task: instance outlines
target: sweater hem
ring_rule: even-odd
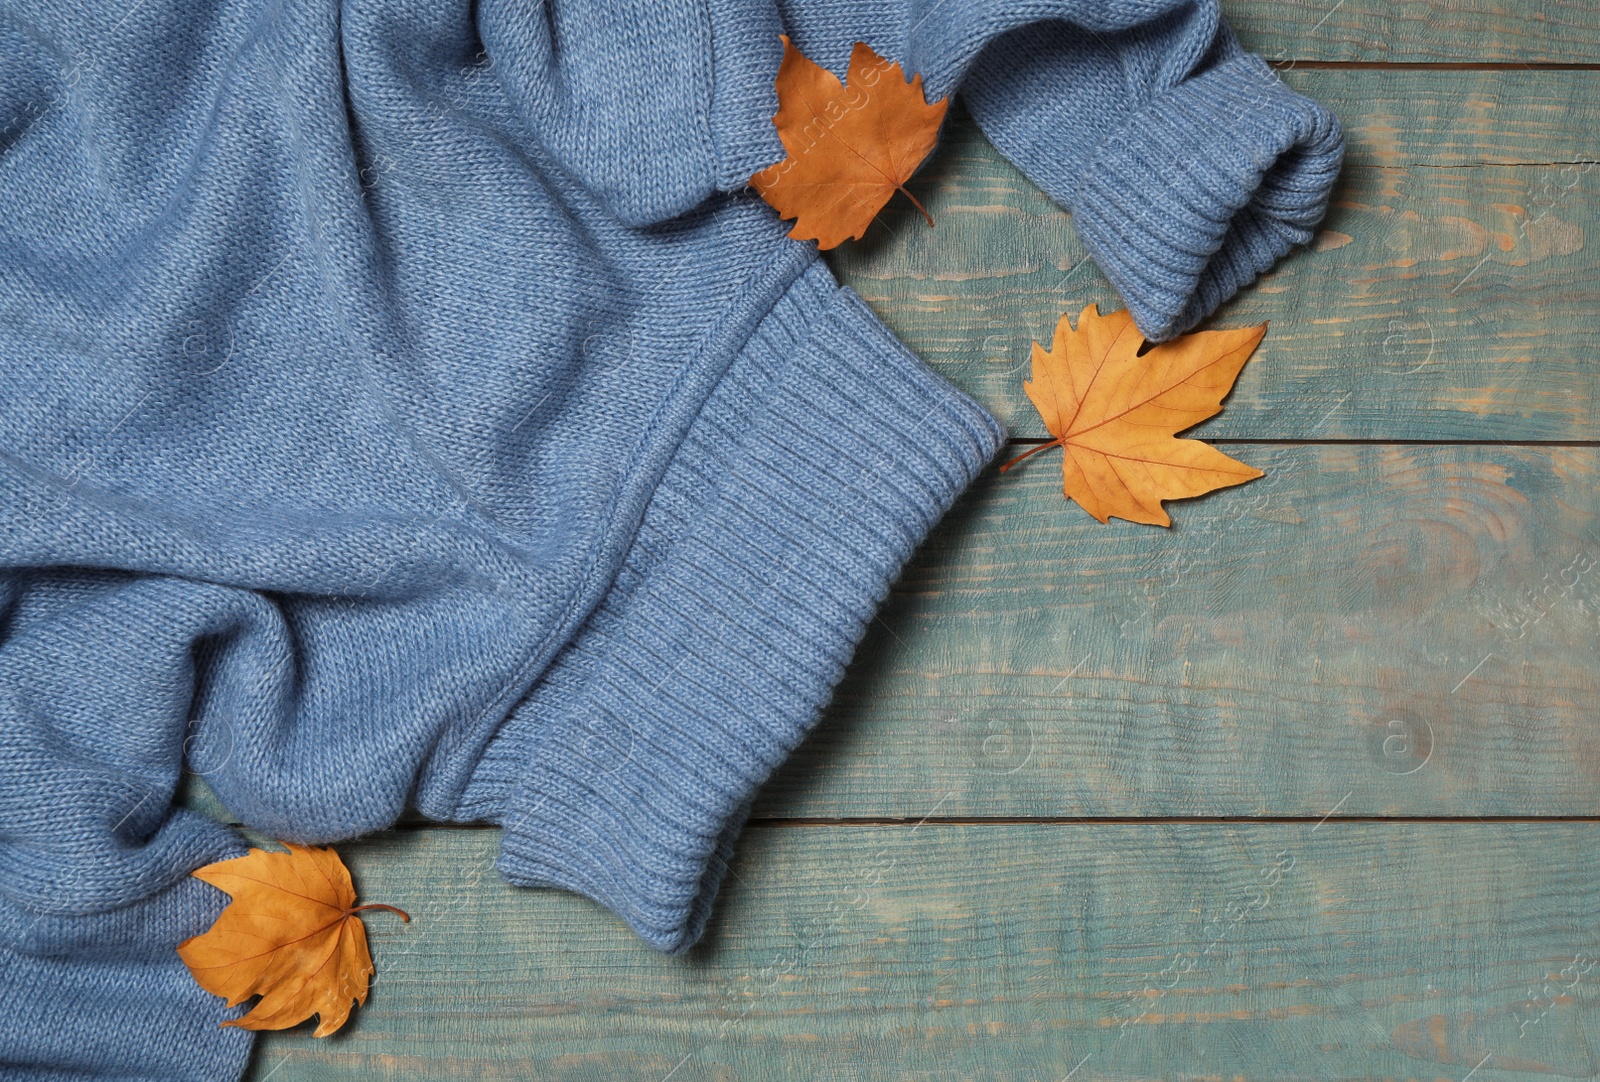
[[[463,794],[456,816],[500,822],[505,832],[497,868],[514,884],[572,890],[607,906],[656,949],[679,954],[700,939],[734,846],[760,787],[813,727],[867,625],[912,550],[1001,447],[1005,435],[991,416],[924,366],[824,265],[815,263],[783,294],[727,370],[668,467],[619,574],[591,620],[514,710],[486,750]]]

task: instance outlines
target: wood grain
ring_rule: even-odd
[[[1223,13],[1237,31],[1243,46],[1274,60],[1392,62],[1593,63],[1600,52],[1600,9],[1586,0],[1331,0],[1223,0]]]
[[[1600,436],[1600,386],[1591,369],[1600,347],[1600,250],[1586,243],[1600,208],[1600,169],[1558,162],[1600,160],[1600,72],[1509,73],[1318,71],[1292,74],[1296,85],[1329,101],[1351,130],[1350,160],[1316,245],[1296,252],[1223,309],[1212,326],[1271,321],[1268,337],[1240,379],[1224,413],[1198,430],[1212,437],[1288,438],[1579,440]],[[866,239],[833,252],[830,264],[920,356],[994,412],[1016,436],[1044,436],[1044,429],[1022,392],[1032,342],[1049,334],[1060,315],[1097,302],[1105,312],[1122,305],[1076,238],[1067,215],[1002,158],[964,116],[956,119],[929,168],[911,183],[938,223],[930,231],[914,210],[893,202]]]
[[[1330,821],[1236,827],[1019,825],[749,829],[704,943],[684,958],[655,955],[610,914],[574,895],[507,887],[492,869],[498,832],[436,829],[387,835],[343,849],[363,897],[407,908],[414,922],[368,921],[377,972],[370,999],[343,1034],[318,1042],[302,1030],[263,1036],[251,1078],[271,1082],[476,1079],[624,1080],[1062,1080],[1245,1078],[1304,1079],[1453,1078],[1593,1077],[1600,1065],[1590,1041],[1600,979],[1600,856],[1586,824],[1353,824]]]
[[[1331,68],[1327,69],[1280,69],[1280,76],[1296,90],[1323,102],[1339,119],[1347,137],[1346,166],[1388,168],[1496,165],[1546,165],[1600,159],[1600,140],[1594,133],[1600,114],[1600,71],[1527,70],[1518,68],[1486,71]]]
[[[1600,813],[1600,490],[1600,449],[1479,446],[1241,445],[1226,450],[1269,476],[1198,500],[1172,503],[1173,529],[1098,523],[1060,496],[1059,463],[1042,454],[1005,477],[986,476],[917,554],[867,638],[823,723],[765,790],[758,816],[919,816],[940,796],[944,815],[1318,815],[1342,800],[1346,815],[1547,815]]]

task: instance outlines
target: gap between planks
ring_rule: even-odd
[[[1440,71],[1600,71],[1600,63],[1562,62],[1523,62],[1519,61],[1455,62],[1433,61],[1406,62],[1402,61],[1320,61],[1291,59],[1269,61],[1269,66],[1276,70],[1405,70]]]
[[[748,819],[746,828],[929,826],[975,826],[1030,825],[1099,827],[1103,826],[1220,825],[1254,826],[1334,823],[1384,825],[1435,824],[1492,825],[1499,824],[1600,823],[1600,815],[1499,815],[1477,816],[1384,815],[1280,816],[1211,815],[1207,816],[953,816],[770,817]],[[471,831],[500,829],[490,822],[458,823],[407,820],[395,823],[388,831],[462,830]]]

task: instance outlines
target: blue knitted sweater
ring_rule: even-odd
[[[504,877],[596,898],[660,951],[681,952],[697,942],[755,791],[809,730],[904,559],[1003,443],[997,423],[917,361],[744,184],[784,154],[772,125],[781,35],[841,74],[857,39],[923,75],[931,99],[958,89],[988,138],[1061,205],[1150,338],[1178,334],[1311,234],[1342,156],[1338,124],[1238,47],[1211,0],[57,0],[0,0],[0,633],[0,1062],[7,1078],[235,1079],[251,1036],[218,1023],[237,1014],[193,984],[173,946],[207,927],[227,898],[188,873],[244,849],[233,830],[172,805],[186,761],[250,827],[289,840],[334,842],[391,825],[408,802],[432,818],[500,823]]]

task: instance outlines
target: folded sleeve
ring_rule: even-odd
[[[1073,214],[1076,231],[1150,340],[1168,339],[1192,327],[1298,244],[1307,243],[1323,214],[1342,161],[1343,136],[1336,117],[1322,105],[1291,90],[1262,59],[1241,49],[1212,0],[1043,0],[1025,4],[1004,0],[962,4],[925,0],[883,6],[853,26],[838,0],[791,0],[784,11],[800,47],[820,63],[841,70],[855,35],[923,75],[930,98],[957,90],[988,139],[1039,187]]]
[[[860,640],[911,553],[1004,444],[998,423],[909,352],[852,291],[838,287],[822,264],[813,261],[757,325],[694,420],[656,488],[622,568],[596,611],[509,717],[479,762],[455,818],[495,820],[505,829],[498,869],[513,884],[574,890],[610,908],[657,950],[682,954],[700,940],[757,792],[812,729]]]

